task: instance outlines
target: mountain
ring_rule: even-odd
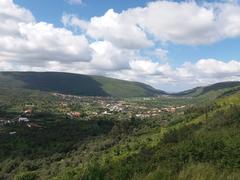
[[[194,97],[216,97],[233,93],[234,92],[240,91],[240,82],[238,81],[233,81],[229,82],[224,82],[218,83],[211,85],[203,87],[198,87],[185,91],[179,93],[173,94],[171,94],[177,96]]]
[[[99,76],[84,75],[67,73],[55,72],[0,72],[0,80],[1,88],[37,90],[49,92],[56,92],[64,94],[78,95],[83,96],[101,96],[124,97],[133,97],[154,96],[164,94],[166,93],[162,91],[157,90],[150,86],[142,83],[121,80]]]
[[[185,91],[173,94],[169,94],[163,91],[155,89],[147,84],[122,80],[100,76],[90,75],[85,75],[68,73],[56,72],[0,72],[0,77],[1,89],[7,90],[11,89],[26,90],[36,90],[46,92],[55,92],[65,94],[84,96],[99,96],[122,97],[143,97],[163,95],[170,95],[180,97],[198,97],[215,98],[224,95],[230,94],[240,90],[240,81],[224,82],[218,83],[211,85],[203,87],[198,87]]]

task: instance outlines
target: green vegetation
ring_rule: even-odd
[[[232,83],[228,87],[216,85],[204,90],[202,97],[174,97],[170,96],[152,97],[133,97],[123,98],[101,97],[79,97],[64,95],[55,95],[48,92],[60,88],[54,85],[48,86],[39,82],[41,87],[52,87],[47,90],[36,88],[26,88],[26,82],[34,80],[21,80],[19,73],[13,78],[13,72],[10,76],[2,75],[0,81],[4,82],[1,88],[0,97],[0,179],[33,180],[43,179],[64,180],[93,180],[97,179],[102,180],[126,180],[130,179],[137,180],[187,180],[232,180],[239,179],[240,173],[240,95],[237,84]],[[26,109],[31,109],[32,113],[28,117],[31,123],[23,122],[17,120]],[[97,81],[110,91],[114,81],[100,77]],[[159,113],[155,116],[147,116],[143,118],[136,116],[140,111]],[[176,111],[171,112],[160,110],[174,107]],[[215,97],[210,100],[206,97],[215,92]],[[79,116],[71,117],[67,114],[77,112]],[[131,91],[123,94],[133,95]],[[117,110],[109,110],[116,106]],[[119,83],[124,86],[125,81]],[[120,92],[116,91],[115,97]]]
[[[82,179],[88,179],[90,176],[93,180],[101,175],[102,179],[237,179],[240,174],[240,158],[239,154],[240,146],[240,134],[239,130],[240,120],[240,106],[226,103],[234,97],[229,97],[224,101],[225,105],[221,107],[218,103],[223,100],[217,100],[212,108],[205,108],[209,110],[201,114],[202,110],[190,111],[186,112],[185,116],[196,117],[191,119],[186,119],[176,124],[164,128],[164,132],[160,127],[158,135],[163,137],[159,139],[151,139],[151,141],[158,141],[153,146],[149,146],[149,144],[142,145],[139,151],[127,156],[123,150],[118,154],[119,158],[103,164],[91,164],[89,172],[83,176],[79,175]],[[233,96],[238,99],[240,95],[238,94]],[[99,167],[96,175],[94,169]],[[151,132],[148,132],[150,137]]]
[[[103,89],[109,94],[114,97],[140,97],[153,96],[165,94],[165,92],[160,90],[157,90],[150,86],[142,83],[136,82],[131,82],[120,80],[114,79],[98,76],[92,76],[97,82],[101,83]]]
[[[189,90],[174,94],[173,95],[177,96],[194,97],[202,97],[209,98],[213,99],[219,96],[226,94],[238,92],[240,91],[240,82],[238,81],[234,82],[225,82],[219,83],[204,87],[199,87]]]
[[[38,90],[42,91],[51,92],[58,92],[58,93],[75,95],[84,96],[102,96],[125,97],[155,96],[165,93],[163,91],[157,90],[147,85],[141,83],[135,82],[126,81],[115,79],[98,76],[93,76],[67,73],[47,72],[3,72],[0,75],[0,83],[4,85],[2,88],[6,88]]]

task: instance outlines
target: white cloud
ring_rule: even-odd
[[[236,4],[220,4],[219,7],[221,9],[221,13],[219,13],[219,15],[217,25],[218,30],[220,34],[225,37],[236,37],[240,36],[240,5]]]
[[[162,64],[148,60],[137,60],[130,62],[130,69],[125,69],[109,73],[109,76],[128,80],[139,81],[147,83],[155,87],[166,90],[177,91],[183,90],[194,87],[199,86],[225,81],[240,80],[240,61],[233,60],[226,62],[220,60],[212,59],[201,59],[194,63],[186,63],[181,66],[177,68],[173,68],[168,64]]]
[[[75,26],[80,27],[82,27],[80,28],[86,29],[89,23],[86,21],[82,20],[78,18],[73,14],[68,14],[64,13],[64,15],[62,17],[62,22],[64,25],[65,26],[72,26],[77,27]]]
[[[77,26],[81,28],[86,31],[86,34],[93,38],[97,40],[104,40],[108,41],[121,48],[134,49],[144,48],[153,45],[151,41],[152,40],[148,40],[146,33],[130,18],[124,14],[120,14],[116,13],[113,9],[111,9],[106,12],[104,16],[100,17],[95,17],[91,18],[90,22],[89,22],[79,19],[75,16],[71,15],[71,16],[67,15],[63,16],[63,22],[65,22],[65,25]]]
[[[226,38],[240,36],[240,6],[235,3],[203,3],[201,6],[194,1],[172,2],[174,1],[158,1],[149,3],[146,7],[140,7],[134,8],[118,13],[111,9],[106,12],[103,16],[90,18],[90,21],[85,21],[80,19],[73,15],[71,16],[65,15],[65,25],[78,27],[86,31],[89,36],[96,39],[107,40],[120,47],[129,48],[143,48],[151,45],[152,38],[149,38],[149,35],[153,35],[155,41],[170,42],[181,44],[195,45],[212,43],[220,40]]]
[[[82,0],[66,0],[69,4],[74,5],[78,5],[82,4]]]
[[[115,46],[111,43],[107,41],[98,41],[91,44],[91,47],[94,51],[92,61],[90,62],[94,69],[95,68],[96,68],[104,70],[112,70],[125,69],[129,67],[129,61],[136,56],[135,52],[130,50],[124,49],[119,48]]]
[[[202,44],[214,41],[216,37],[211,33],[215,19],[213,9],[199,6],[194,2],[185,2],[177,3],[179,2],[161,1],[153,2],[148,4],[146,8],[139,9],[139,8],[129,12],[130,16],[136,16],[142,14],[138,20],[140,25],[162,42],[168,41],[176,43],[185,44]]]
[[[171,69],[169,65],[167,64],[160,64],[157,62],[153,62],[149,60],[132,60],[134,61],[130,61],[130,68],[133,70],[142,74],[151,75],[163,75],[168,73]]]
[[[220,80],[225,77],[232,77],[236,76],[236,77],[240,76],[240,62],[235,60],[232,60],[228,62],[225,62],[214,59],[200,59],[196,64],[188,63],[184,64],[183,66],[178,69],[179,73],[180,76],[184,76],[181,74],[184,72],[188,74],[188,76],[193,78],[200,79],[210,78],[214,79],[218,79]]]
[[[31,12],[28,10],[17,5],[13,3],[13,0],[1,0],[0,3],[1,8],[0,9],[1,18],[4,17],[6,18],[6,21],[10,20],[8,19],[15,21],[27,22],[34,21],[34,18]]]
[[[72,34],[72,32],[62,28],[56,28],[51,24],[41,22],[34,24],[27,23],[29,24],[20,24],[19,29],[21,36],[24,40],[24,45],[20,46],[21,50],[25,49],[30,57],[28,58],[47,60],[66,61],[70,62],[75,61],[89,61],[91,58],[91,50],[89,46],[88,41],[85,37],[81,35],[77,36]]]
[[[0,39],[1,37],[0,46],[0,61],[4,61],[16,63],[26,64],[34,66],[43,66],[49,61],[57,61],[61,62],[70,63],[76,61],[91,61],[92,50],[89,45],[88,40],[82,35],[75,35],[70,31],[64,28],[56,28],[51,24],[43,22],[36,22],[31,12],[14,4],[12,0],[0,0],[0,21],[1,19],[0,28]]]
[[[17,36],[19,35],[18,28],[18,24],[19,22],[23,22],[27,23],[30,22],[34,22],[35,20],[33,16],[30,11],[20,7],[14,4],[12,0],[0,0],[0,22],[0,36],[6,35],[13,36]]]

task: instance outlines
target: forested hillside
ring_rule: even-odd
[[[22,89],[35,90],[50,92],[56,92],[66,94],[76,95],[83,96],[101,96],[124,97],[130,97],[151,96],[155,96],[159,95],[164,94],[164,92],[153,88],[147,85],[142,83],[126,81],[98,76],[94,76],[75,74],[66,73],[48,72],[2,72],[0,75],[0,81],[1,87],[9,88],[14,89],[18,88]]]
[[[198,87],[185,91],[174,94],[172,94],[178,96],[195,97],[204,97],[215,98],[222,95],[230,93],[232,93],[240,91],[240,82],[238,81],[233,81],[231,82],[224,82],[218,83],[211,85],[202,87]]]

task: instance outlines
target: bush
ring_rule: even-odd
[[[204,164],[198,163],[200,164],[191,164],[187,166],[181,171],[180,172],[176,179],[179,180],[219,180],[235,180],[239,179],[239,173],[224,171],[217,169],[212,165],[210,164]]]
[[[38,177],[35,173],[31,172],[26,172],[28,173],[24,173],[17,175],[15,179],[18,180],[36,180]]]

